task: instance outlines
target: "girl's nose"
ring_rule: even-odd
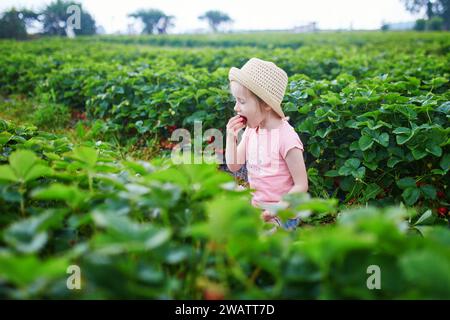
[[[239,112],[238,104],[236,102],[234,109],[234,111]]]

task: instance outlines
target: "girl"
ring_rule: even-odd
[[[230,171],[235,172],[240,169],[243,164],[247,164],[248,179],[251,188],[255,190],[252,194],[252,206],[264,209],[262,218],[286,229],[296,228],[299,219],[290,219],[285,225],[267,209],[270,205],[281,203],[282,196],[287,193],[302,192],[308,192],[308,180],[303,155],[304,148],[299,136],[288,122],[281,108],[281,103],[284,96],[288,80],[287,74],[273,63],[256,58],[252,58],[240,69],[232,67],[229,73],[230,86],[232,94],[237,101],[234,109],[237,114],[229,119],[226,130],[227,132],[225,158]],[[241,139],[238,145],[238,132],[246,127]]]

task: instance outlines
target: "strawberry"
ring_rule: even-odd
[[[381,191],[378,195],[377,193],[376,199],[383,199],[385,196],[386,195],[382,192]]]
[[[160,142],[160,146],[165,149],[172,149],[175,145],[175,143],[168,140],[163,140]]]
[[[445,193],[444,192],[440,190],[440,191],[437,192],[437,196],[440,198],[445,198]]]
[[[447,215],[448,211],[449,210],[445,207],[439,207],[438,210],[439,215],[443,217],[445,217]]]
[[[244,116],[240,115],[240,116],[242,120],[244,125],[246,125],[247,121],[247,118]]]
[[[214,142],[215,141],[215,137],[213,136],[211,136],[208,141],[208,144],[210,144]]]
[[[166,127],[166,128],[170,134],[178,128],[174,125],[170,125]]]
[[[340,180],[337,178],[335,178],[333,183],[336,188],[340,186]]]
[[[222,300],[224,299],[224,295],[222,291],[211,289],[213,288],[206,288],[203,293],[205,301],[206,300]]]

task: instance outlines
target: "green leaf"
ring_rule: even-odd
[[[389,143],[389,137],[388,133],[385,132],[380,134],[377,140],[378,143],[385,147],[388,147]]]
[[[310,134],[314,134],[316,125],[315,124],[315,120],[313,117],[309,117],[298,125],[297,128],[298,131]]]
[[[401,159],[397,158],[389,158],[387,162],[388,167],[392,168],[398,163],[402,161]]]
[[[94,222],[100,227],[105,229],[105,233],[98,234],[91,240],[97,250],[105,254],[119,254],[127,252],[144,252],[159,247],[170,240],[171,235],[171,231],[168,229],[159,228],[152,224],[144,223],[140,224],[133,221],[126,216],[108,212],[103,212],[99,210],[95,210],[92,214]]]
[[[447,101],[437,108],[436,107],[436,111],[444,113],[448,115],[450,115],[450,101]]]
[[[316,131],[316,133],[319,137],[324,138],[329,134],[332,130],[331,126],[329,126],[325,129],[320,129]]]
[[[406,177],[401,179],[396,182],[398,187],[402,189],[410,188],[412,187],[416,187],[416,182],[413,178],[409,177]]]
[[[5,180],[13,182],[17,182],[18,180],[16,176],[13,171],[9,165],[1,165],[0,168],[0,180]]]
[[[23,253],[34,253],[40,251],[44,246],[48,240],[48,236],[46,232],[47,229],[54,226],[60,225],[64,215],[64,211],[58,211],[50,210],[39,215],[16,222],[6,229],[4,235],[4,239],[10,246]]]
[[[339,174],[337,170],[330,170],[326,172],[325,173],[324,175],[328,177],[335,177],[339,176]]]
[[[342,176],[348,176],[353,171],[352,168],[350,168],[346,166],[341,166],[343,167],[339,168],[338,174]]]
[[[9,143],[9,141],[13,135],[8,132],[1,132],[0,135],[0,145],[5,145],[8,141]]]
[[[438,157],[440,157],[442,154],[442,149],[439,145],[435,144],[430,144],[432,145],[427,145],[425,149],[428,152]],[[431,141],[430,143],[432,143]]]
[[[72,152],[72,157],[77,160],[88,165],[90,168],[94,167],[98,159],[98,151],[95,149],[87,147],[82,146],[75,148]]]
[[[55,183],[44,189],[38,189],[33,191],[31,196],[36,199],[43,200],[61,200],[66,202],[69,206],[73,208],[77,208],[88,198],[88,194],[82,191],[76,186],[69,186],[57,183]]]
[[[425,248],[412,251],[406,253],[399,258],[399,264],[402,270],[401,272],[405,277],[408,283],[414,284],[415,292],[420,292],[429,299],[441,299],[444,297],[450,297],[450,291],[448,271],[450,269],[450,261],[447,254],[437,248],[433,250],[426,247]],[[431,276],[423,276],[427,274]]]
[[[293,207],[295,211],[305,211],[309,210],[318,213],[331,213],[335,211],[338,203],[338,199],[327,199],[313,198],[303,203],[297,204]]]
[[[370,149],[374,142],[373,138],[369,136],[365,135],[362,135],[359,140],[358,142],[360,147],[362,151],[364,151],[368,149]]]
[[[319,158],[320,156],[320,145],[317,143],[312,143],[309,147],[309,149],[311,153],[315,158]]]
[[[378,168],[378,164],[375,162],[368,162],[364,161],[363,164],[364,166],[368,168],[372,171],[374,171]]]
[[[436,77],[438,78],[433,78],[431,81],[432,86],[436,88],[436,87],[440,87],[441,86],[449,81],[447,78],[441,77]]]
[[[414,134],[413,133],[408,136],[402,135],[397,135],[396,138],[397,144],[400,145],[405,144],[407,142],[412,138]]]
[[[35,154],[31,151],[27,150],[20,150],[11,154],[9,158],[10,166],[15,173],[18,178],[24,181],[26,176],[31,169],[37,162],[37,158]]]
[[[360,166],[360,162],[361,163],[359,159],[355,158],[351,158],[347,160],[346,159],[345,164],[346,166],[356,169]]]
[[[414,225],[418,225],[422,224],[431,217],[432,217],[432,212],[429,208],[428,210],[426,210],[416,222]]]
[[[50,168],[44,165],[38,165],[40,164],[33,166],[28,172],[25,177],[25,182],[28,182],[36,179],[40,177],[43,177],[51,175],[52,171]]]
[[[298,111],[298,107],[293,103],[291,102],[289,102],[285,104],[284,107],[285,112],[293,112]]]
[[[412,205],[416,203],[419,198],[420,194],[420,192],[418,188],[414,187],[408,187],[403,191],[402,196],[405,201],[406,205],[412,206]]]
[[[440,166],[444,171],[448,171],[450,168],[450,153],[446,153],[441,159],[440,164]]]
[[[338,157],[346,159],[347,157],[348,159],[349,154],[349,150],[340,146],[339,148],[335,149],[335,153]]]
[[[365,175],[366,168],[364,167],[359,167],[357,170],[352,172],[353,176],[356,178],[363,179]]]
[[[32,151],[26,150],[20,150],[12,153],[9,158],[10,166],[2,166],[3,169],[0,170],[0,180],[3,176],[3,179],[11,181],[17,181],[28,182],[40,177],[50,175],[52,171],[48,166],[39,163],[40,161]],[[13,180],[13,174],[15,178]]]
[[[400,127],[396,128],[393,132],[393,133],[398,134],[410,135],[411,133],[411,129],[409,128],[403,127]]]
[[[446,171],[439,169],[432,169],[431,172],[431,174],[441,175],[445,175]]]
[[[425,196],[426,198],[431,199],[436,199],[436,189],[431,185],[427,185],[429,184],[421,186],[420,185],[420,189]]]
[[[417,149],[419,148],[415,148],[411,150],[413,156],[415,160],[419,160],[423,158],[427,155],[427,152],[423,150]]]
[[[366,202],[370,199],[374,199],[377,195],[377,194],[383,189],[375,183],[372,183],[368,185],[365,190],[364,195],[363,201]]]
[[[0,272],[1,278],[21,287],[31,286],[38,281],[40,286],[52,279],[65,279],[67,266],[70,264],[67,258],[51,258],[44,260],[40,260],[36,255],[14,255],[7,251],[0,251]]]

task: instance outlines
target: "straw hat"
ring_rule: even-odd
[[[281,108],[281,103],[284,96],[288,81],[288,77],[285,71],[278,67],[272,62],[266,61],[256,58],[251,58],[241,69],[232,67],[229,72],[229,80],[238,82],[242,85],[246,87],[270,106],[280,117],[285,118],[285,116]]]

